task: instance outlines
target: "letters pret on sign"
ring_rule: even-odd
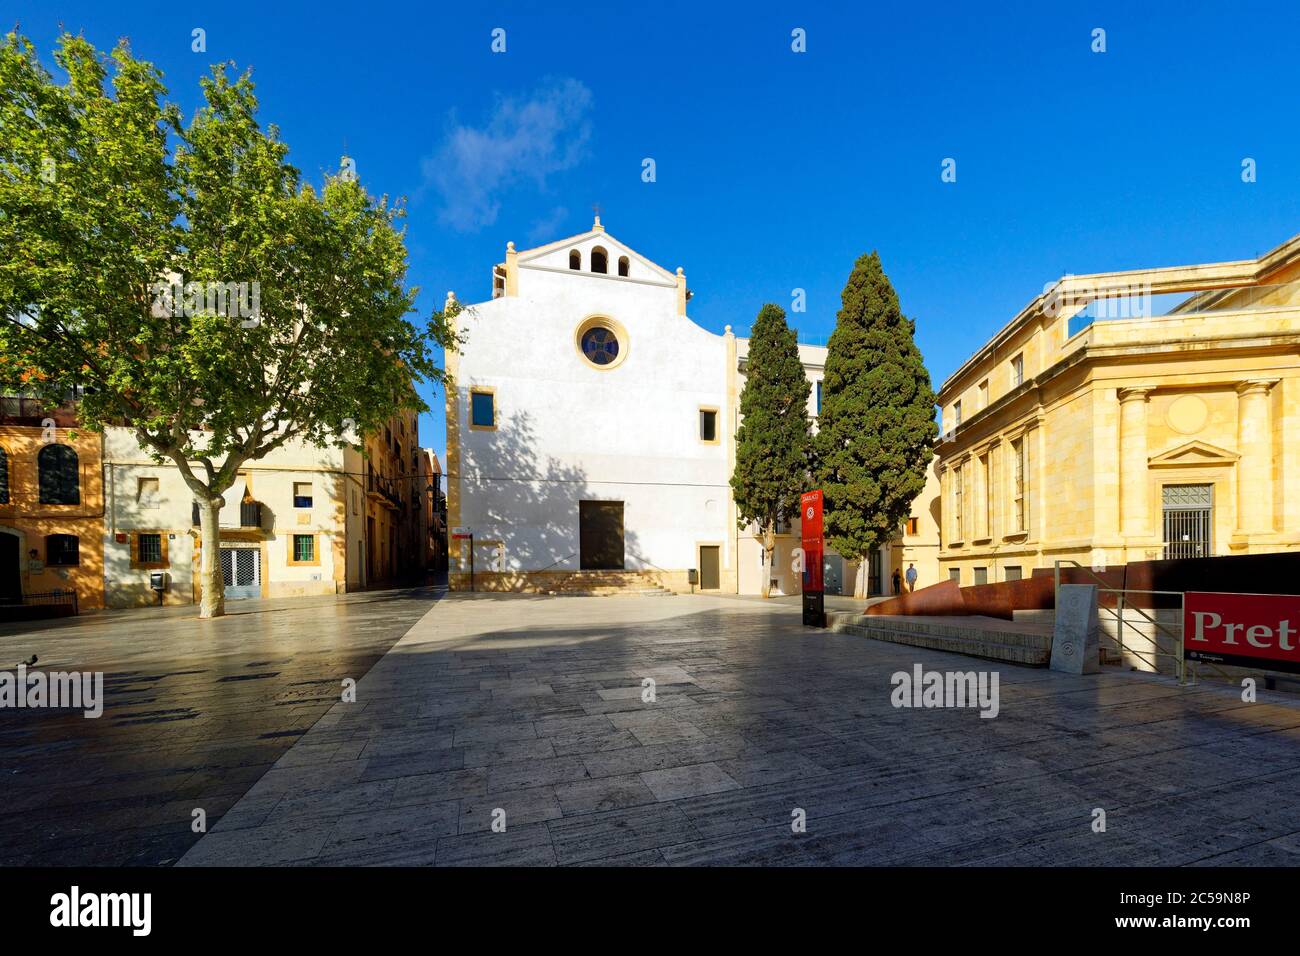
[[[1277,595],[1201,592],[1189,592],[1185,595],[1184,614],[1184,656],[1190,660],[1300,673],[1300,595]]]

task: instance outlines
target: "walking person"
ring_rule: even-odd
[[[892,593],[897,594],[901,593],[901,577],[899,569],[895,568],[891,576],[893,589]]]
[[[909,593],[916,591],[916,582],[918,577],[918,573],[913,563],[910,563],[905,575]]]

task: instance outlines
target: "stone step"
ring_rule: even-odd
[[[586,590],[578,589],[549,590],[542,592],[550,596],[598,597],[628,596],[643,597],[662,597],[675,596],[675,592],[664,589],[632,589],[610,588],[595,588]]]
[[[1020,626],[1002,627],[993,619],[977,623],[955,622],[941,618],[922,619],[910,618],[902,619],[885,616],[867,616],[854,612],[832,612],[827,613],[828,627],[835,632],[848,633],[883,641],[1029,666],[1046,667],[1050,662],[1052,635],[1041,630],[1031,630]]]

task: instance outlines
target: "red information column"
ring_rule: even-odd
[[[801,533],[803,557],[802,590],[803,623],[810,626],[825,627],[823,572],[823,494],[820,489],[801,494]]]

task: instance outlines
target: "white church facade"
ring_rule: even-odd
[[[446,353],[448,525],[473,537],[450,541],[450,586],[454,589],[548,591],[650,588],[760,594],[763,568],[762,547],[750,531],[739,528],[730,488],[747,342],[726,329],[721,336],[698,326],[687,314],[691,297],[682,268],[670,273],[604,231],[598,217],[589,232],[521,252],[508,243],[505,261],[493,268],[493,299],[464,307],[457,318],[461,349]],[[799,593],[799,577],[791,569],[791,551],[797,544],[798,527],[782,529],[772,575],[778,593]],[[825,348],[799,346],[812,386],[809,412],[816,416]],[[890,593],[888,545],[867,575],[872,593]],[[857,567],[830,554],[827,576],[851,594]]]

